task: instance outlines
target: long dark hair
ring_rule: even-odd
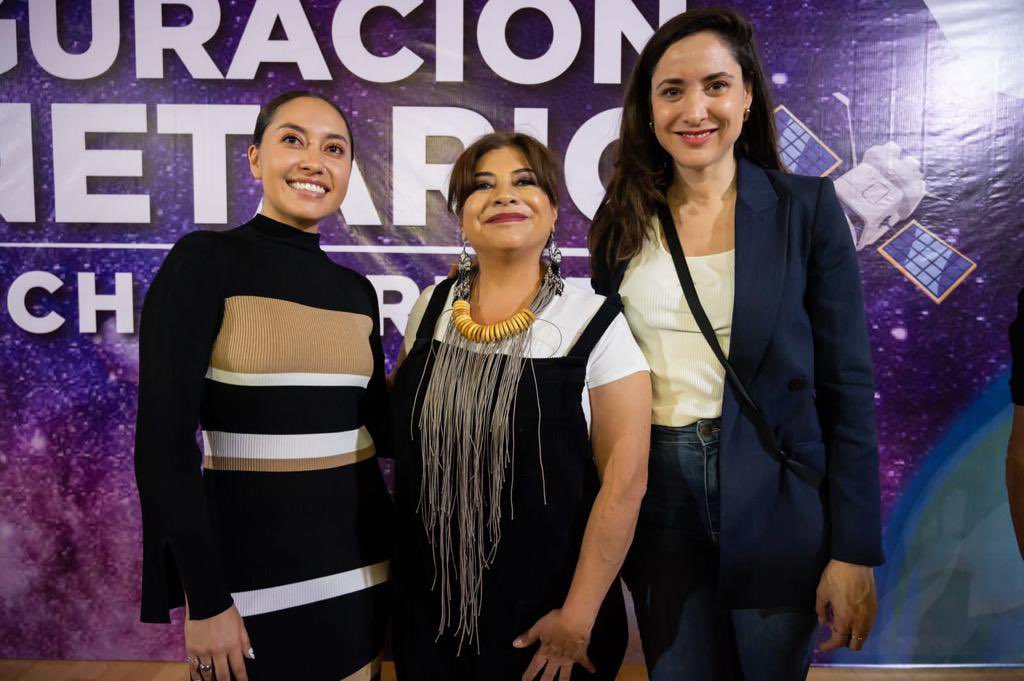
[[[346,126],[349,136],[350,159],[355,157],[355,147],[354,132],[346,114],[336,103],[324,95],[319,93],[305,90],[293,90],[279,94],[261,107],[256,120],[252,142],[255,147],[259,148],[265,131],[279,108],[288,102],[300,98],[311,98],[320,100],[328,104],[340,115]]]
[[[735,145],[735,153],[765,168],[784,171],[778,152],[771,94],[753,37],[753,28],[746,18],[732,9],[708,8],[688,11],[674,17],[657,30],[643,49],[633,70],[624,98],[621,128],[615,154],[614,172],[604,198],[593,220],[589,235],[592,266],[596,272],[602,266],[610,270],[639,253],[648,227],[648,221],[660,203],[666,202],[666,193],[673,179],[673,159],[661,146],[650,129],[651,115],[651,79],[656,65],[668,48],[680,40],[701,31],[712,31],[727,45],[740,67],[745,85],[750,87],[752,98],[750,115]]]

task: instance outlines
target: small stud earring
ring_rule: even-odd
[[[749,120],[751,113],[751,108],[747,107],[744,112],[743,118],[743,122]]]

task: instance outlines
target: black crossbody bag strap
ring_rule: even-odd
[[[809,466],[788,456],[780,447],[773,431],[727,359],[702,306],[685,259],[684,253],[675,228],[675,223],[667,205],[661,204],[658,208],[659,217],[685,298],[692,314],[702,334],[723,367],[728,381],[737,396],[740,411],[754,426],[763,447],[775,460],[786,467],[804,482],[817,489],[821,483],[821,477]]]

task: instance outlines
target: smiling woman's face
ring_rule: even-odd
[[[518,256],[538,260],[554,227],[557,211],[546,193],[538,184],[536,175],[521,152],[513,147],[503,147],[491,151],[482,156],[476,166],[474,176],[474,189],[466,199],[461,211],[461,224],[464,237],[481,256]]]
[[[352,167],[350,133],[343,119],[330,104],[314,97],[300,97],[287,102],[278,108],[263,134],[259,147],[249,147],[250,167],[254,177],[260,180],[263,186],[263,205],[261,212],[268,217],[303,230],[314,228],[322,219],[338,211],[346,193]]]
[[[654,132],[659,143],[672,157],[677,168],[701,170],[721,161],[732,154],[743,125],[744,111],[751,105],[751,94],[743,79],[741,68],[726,44],[712,31],[703,31],[677,41],[666,50],[654,68],[651,85],[651,112]]]

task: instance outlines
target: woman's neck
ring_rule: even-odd
[[[732,154],[727,154],[720,161],[701,169],[684,168],[676,165],[673,181],[668,192],[669,205],[675,207],[693,204],[702,205],[719,203],[736,196],[737,164]]]
[[[507,258],[482,256],[478,257],[478,275],[475,281],[470,301],[473,318],[479,323],[490,324],[506,319],[531,303],[536,293],[543,274],[538,254],[537,258]]]

